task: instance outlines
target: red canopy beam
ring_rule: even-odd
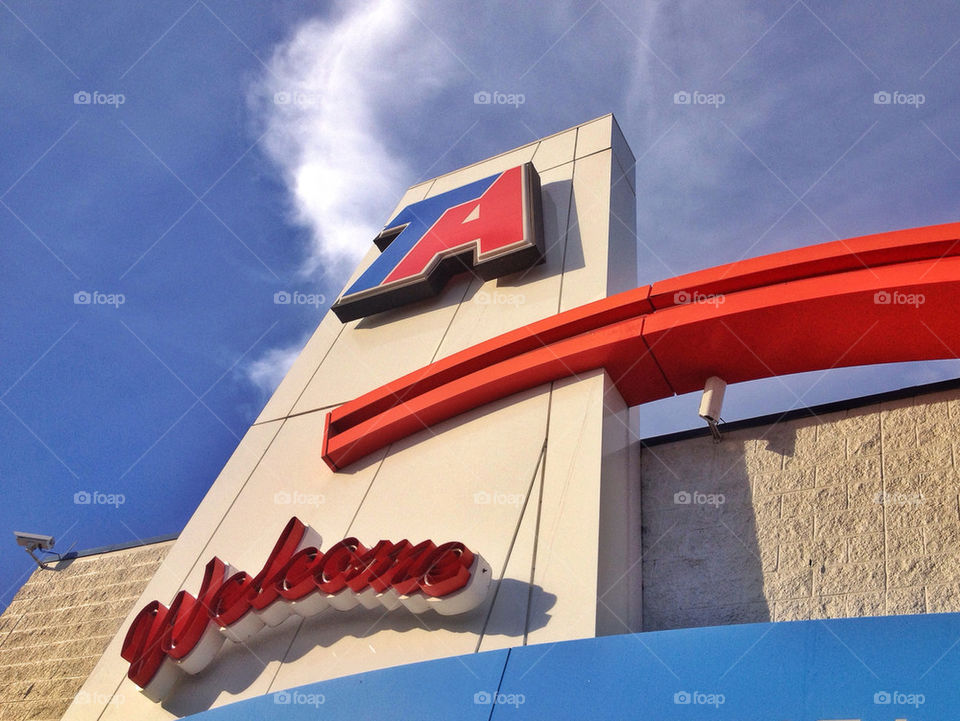
[[[958,357],[960,349],[960,222],[861,237],[805,247],[716,267],[645,286],[567,311],[496,337],[431,364],[328,412],[322,457],[335,471],[389,444],[462,412],[542,384],[602,367],[608,372],[628,406],[699,389],[709,375],[718,375],[730,383],[834,367]]]

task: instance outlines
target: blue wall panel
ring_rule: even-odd
[[[766,721],[855,719],[885,721],[960,720],[960,614],[932,615],[755,624],[657,632],[539,645],[438,660],[331,680],[230,705],[191,717],[203,721],[224,721],[393,718],[402,719],[457,719],[505,721],[512,719],[646,719],[688,721]]]
[[[369,719],[462,719],[466,721],[487,721],[490,716],[490,707],[474,704],[474,694],[486,688],[496,690],[509,652],[504,650],[400,666],[308,685],[239,702],[191,716],[198,721],[312,721],[318,719],[347,719],[354,721]]]

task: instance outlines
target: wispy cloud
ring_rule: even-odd
[[[270,349],[261,356],[247,364],[242,370],[247,379],[266,395],[273,392],[285,376],[303,348],[306,340],[284,347]]]
[[[262,77],[251,87],[250,102],[254,117],[264,135],[262,146],[280,172],[288,190],[292,221],[310,231],[310,244],[304,251],[299,273],[304,278],[337,290],[364,254],[398,198],[418,174],[411,169],[391,130],[396,118],[428,100],[431,94],[446,86],[456,73],[455,60],[437,38],[421,31],[416,3],[379,0],[352,5],[343,15],[307,21],[294,29],[288,39],[275,48]],[[268,395],[280,383],[304,343],[270,349],[244,367],[246,378]]]
[[[256,114],[264,126],[266,153],[281,171],[288,188],[294,221],[310,229],[312,242],[306,252],[301,271],[306,276],[315,278],[349,272],[365,251],[397,198],[414,176],[401,153],[391,145],[391,120],[397,112],[423,101],[432,91],[443,86],[452,70],[451,59],[437,41],[417,31],[416,5],[392,0],[356,4],[337,18],[311,20],[296,28],[289,39],[277,47],[268,64],[269,70],[253,88],[252,97]]]

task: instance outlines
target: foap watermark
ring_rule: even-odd
[[[921,93],[906,93],[899,91],[879,91],[874,93],[873,99],[874,105],[902,105],[914,107],[916,109],[926,101],[925,95]]]
[[[474,93],[473,99],[474,105],[508,105],[517,108],[525,103],[525,95],[521,93],[506,93],[498,91],[488,91],[482,90]]]
[[[100,707],[111,705],[119,705],[124,703],[126,699],[124,693],[108,694],[81,690],[74,696],[74,703],[82,705],[95,705]]]
[[[895,290],[883,290],[877,291],[874,295],[874,303],[877,305],[910,305],[918,308],[925,303],[925,295],[921,293],[906,293]]]
[[[276,291],[273,297],[275,305],[311,305],[317,308],[325,304],[326,300],[324,294],[306,293],[298,291],[284,291]]]
[[[678,705],[696,705],[711,706],[718,708],[725,703],[725,695],[718,693],[708,693],[694,690],[696,691],[679,691],[673,694],[673,702]]]
[[[76,305],[105,305],[117,308],[126,302],[126,296],[122,293],[106,293],[99,291],[76,291],[73,296],[73,303]]]
[[[893,692],[885,691],[879,691],[874,694],[874,704],[879,705],[891,705],[910,706],[917,708],[925,703],[925,695],[921,693],[907,693],[894,690]]]
[[[494,693],[486,691],[480,691],[474,694],[474,703],[477,705],[508,705],[517,708],[525,703],[526,698],[524,694],[520,693],[515,693],[507,694],[498,692]]]
[[[719,306],[725,303],[725,296],[722,294],[707,294],[695,291],[679,291],[674,294],[674,302],[679,305],[694,304],[707,304]]]
[[[289,491],[283,490],[275,493],[273,500],[276,505],[302,505],[319,506],[325,503],[325,496],[321,494],[304,493],[297,491]]]
[[[473,301],[480,305],[509,306],[516,307],[526,303],[525,295],[517,293],[512,293],[480,291],[475,294]]]
[[[311,706],[318,708],[325,703],[326,699],[324,694],[314,693],[306,693],[295,691],[282,691],[273,694],[273,700],[276,705],[290,705]]]
[[[496,505],[519,506],[523,504],[525,499],[525,494],[507,493],[496,491],[491,492],[485,491],[479,491],[473,494],[473,502],[478,505]]]
[[[275,105],[293,105],[301,107],[310,107],[319,104],[321,98],[321,94],[317,92],[287,91],[279,91],[274,94],[273,101]]]
[[[125,495],[121,493],[106,493],[98,491],[91,492],[83,490],[73,494],[73,502],[77,505],[108,505],[117,508],[125,503]]]
[[[90,92],[86,91],[77,91],[72,98],[75,105],[101,105],[112,106],[116,109],[126,101],[125,95],[121,93],[104,93],[97,91]]]
[[[690,492],[686,491],[680,491],[674,494],[673,500],[675,505],[685,505],[712,506],[716,508],[725,503],[725,495],[720,493],[705,493],[697,491]]]
[[[698,91],[690,91],[682,90],[675,93],[673,97],[673,103],[676,105],[701,105],[712,106],[716,109],[727,102],[724,93],[709,93]]]
[[[873,502],[880,505],[891,506],[903,506],[920,505],[924,502],[920,493],[900,493],[883,491],[875,493],[873,497]]]

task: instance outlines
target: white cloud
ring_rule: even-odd
[[[259,358],[246,365],[243,370],[247,378],[259,389],[267,395],[272,394],[296,359],[305,344],[305,340],[286,347],[270,349]]]
[[[390,142],[390,123],[398,112],[422,102],[433,90],[444,85],[452,69],[450,54],[418,24],[415,3],[381,0],[353,5],[347,13],[336,18],[310,20],[298,27],[287,41],[278,46],[268,64],[269,70],[253,88],[254,107],[266,132],[262,147],[281,171],[288,188],[295,221],[311,230],[312,242],[301,269],[304,275],[341,282],[367,249],[398,197],[415,176]]]
[[[316,283],[323,279],[337,290],[371,244],[393,206],[416,175],[391,143],[391,124],[398,114],[411,110],[448,82],[455,70],[452,57],[433,36],[418,25],[416,3],[391,0],[352,4],[346,13],[333,18],[310,20],[295,28],[288,39],[276,48],[263,75],[251,89],[251,107],[264,135],[262,148],[280,171],[289,192],[292,221],[309,229],[312,241],[301,263],[300,275]],[[298,355],[303,343],[269,350],[243,368],[246,378],[267,394],[272,393]]]

